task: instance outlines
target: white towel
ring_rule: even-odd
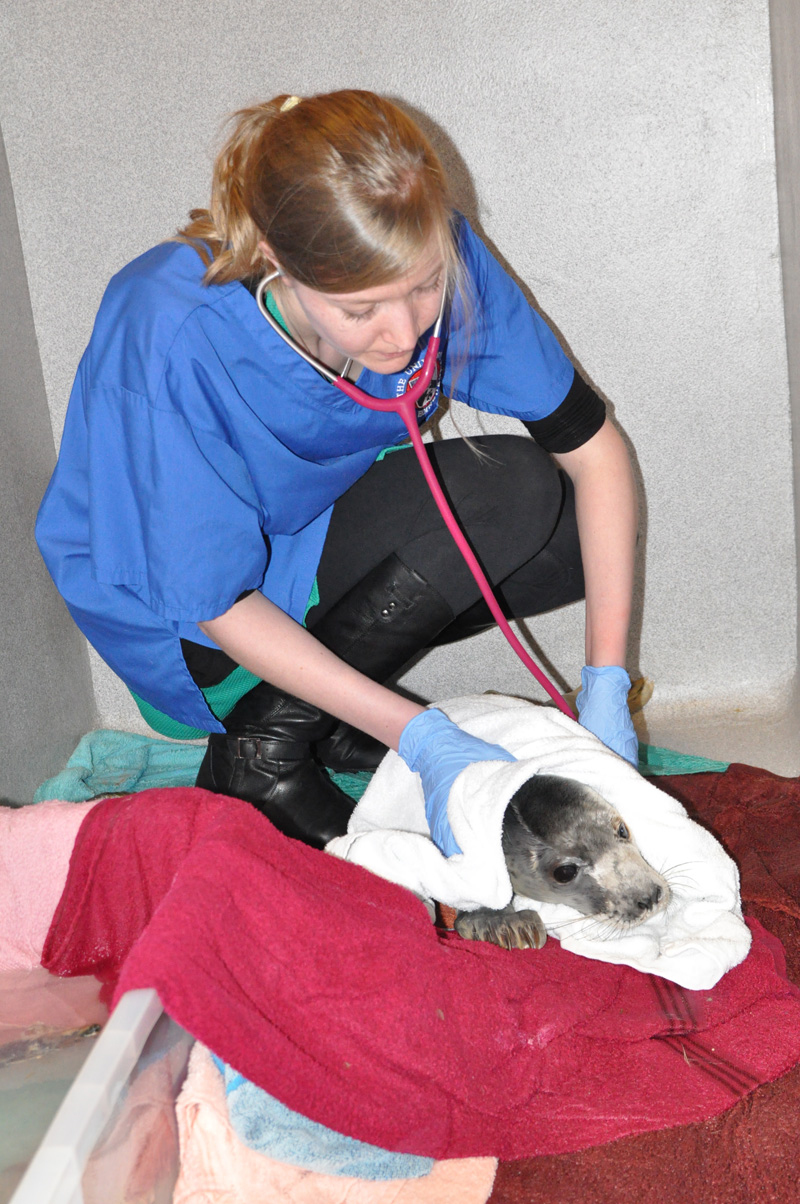
[[[645,859],[668,880],[673,890],[669,908],[631,930],[611,938],[603,937],[596,922],[565,906],[514,897],[516,910],[533,907],[541,916],[549,934],[561,940],[562,947],[582,956],[626,965],[664,977],[692,990],[708,989],[748,954],[751,936],[742,918],[737,868],[713,836],[687,817],[685,809],[568,717],[554,709],[499,695],[466,696],[436,705],[453,721],[480,739],[503,746],[517,758],[517,762],[477,762],[468,767],[456,778],[448,802],[449,821],[462,853],[446,860],[430,839],[419,776],[411,772],[394,751],[385,757],[351,818],[347,834],[328,843],[327,849],[423,896],[459,909],[502,908],[513,898],[501,844],[502,818],[515,791],[536,772],[572,777],[596,790],[619,811]]]

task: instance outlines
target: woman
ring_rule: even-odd
[[[637,505],[627,453],[599,398],[576,374],[549,330],[451,205],[441,165],[420,130],[394,104],[367,92],[346,91],[304,99],[282,96],[238,113],[215,166],[210,209],[193,211],[187,228],[122,269],[106,291],[70,400],[59,461],[40,511],[36,532],[44,558],[77,623],[133,694],[152,726],[171,735],[211,733],[197,784],[252,801],[284,831],[319,846],[344,830],[353,805],[324,771],[373,767],[390,745],[421,775],[432,834],[446,853],[458,851],[445,817],[449,785],[472,760],[508,755],[382,685],[419,651],[489,626],[491,616],[430,498],[398,417],[361,408],[334,388],[266,323],[253,294],[266,274],[274,277],[265,301],[276,322],[305,350],[373,395],[394,397],[408,388],[446,291],[441,379],[426,395],[419,421],[434,412],[439,387],[479,409],[519,416],[534,437],[498,436],[440,443],[433,449],[438,473],[509,615],[532,615],[583,596],[587,597],[586,660],[579,703],[581,723],[634,762],[636,743],[626,704],[626,657]]]

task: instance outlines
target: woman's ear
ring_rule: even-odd
[[[269,260],[273,265],[280,275],[284,274],[271,248],[267,242],[262,239],[257,244],[257,248],[267,260]]]
[[[285,288],[294,289],[296,281],[286,273],[277,260],[271,248],[267,242],[262,239],[257,244],[257,248],[277,272],[280,278],[280,285]]]

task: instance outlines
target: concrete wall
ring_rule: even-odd
[[[0,532],[0,726],[4,750],[0,760],[0,795],[22,802],[31,802],[36,785],[62,767],[75,744],[96,719],[85,644],[75,628],[38,555],[33,540],[33,523],[38,503],[56,460],[53,437],[36,341],[14,204],[3,145],[0,137],[0,362]]]
[[[0,105],[49,405],[58,435],[71,380],[107,277],[130,257],[171,232],[193,204],[206,202],[215,131],[225,113],[251,98],[348,86],[370,87],[404,99],[428,124],[454,173],[462,203],[523,281],[597,387],[606,395],[635,452],[643,483],[644,521],[638,609],[630,662],[657,682],[653,706],[778,713],[788,702],[796,664],[796,581],[789,400],[778,237],[768,0],[550,0],[546,5],[520,0],[463,0],[437,7],[420,0],[340,0],[332,4],[221,0],[213,6],[146,0],[134,6],[103,0],[5,0],[6,39],[0,54]],[[429,696],[492,688],[536,695],[529,678],[494,634],[426,658],[407,681]],[[576,606],[533,623],[535,637],[565,683],[575,684],[582,661],[582,607]],[[134,726],[134,712],[117,680],[97,663],[93,675],[104,724]],[[458,421],[468,430],[491,425],[463,414]]]

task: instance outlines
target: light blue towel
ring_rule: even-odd
[[[340,1134],[291,1110],[250,1082],[214,1055],[214,1061],[224,1078],[229,1117],[234,1130],[245,1145],[275,1160],[327,1175],[352,1177],[367,1180],[385,1180],[418,1178],[429,1174],[435,1164],[433,1159],[414,1155],[393,1153]]]

